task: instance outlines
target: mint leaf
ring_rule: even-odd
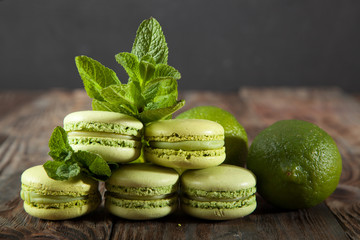
[[[64,179],[68,179],[76,176],[79,175],[81,170],[78,164],[79,163],[73,163],[71,164],[63,164],[58,167],[56,171],[57,176],[60,178]]]
[[[105,160],[100,156],[99,155],[84,151],[76,151],[75,154],[76,161],[81,164],[83,171],[87,172],[90,176],[97,180],[104,181],[108,179],[111,175],[111,170],[109,166]]]
[[[67,179],[60,176],[57,175],[57,170],[61,165],[65,165],[66,163],[58,161],[47,161],[43,166],[46,172],[49,177],[55,180],[65,180]]]
[[[145,106],[144,110],[150,109],[163,108],[172,106],[173,104],[177,102],[177,94],[178,96],[177,87],[177,82],[175,79],[169,78],[161,78],[159,79],[155,79],[148,83],[145,88],[143,92],[144,97],[146,102],[149,103]]]
[[[156,80],[156,78],[168,77],[172,77],[174,79],[178,80],[181,78],[181,74],[174,68],[168,65],[163,64],[159,64],[155,66],[157,67],[156,68],[153,76]]]
[[[83,56],[76,57],[76,62],[80,75],[83,80],[85,89],[90,97],[93,98],[92,105],[93,110],[117,112],[123,113],[134,117],[140,120],[145,124],[158,119],[169,118],[173,112],[179,109],[184,104],[179,104],[177,98],[178,97],[177,82],[182,76],[174,67],[167,65],[168,57],[168,47],[160,23],[153,18],[142,21],[137,31],[131,53],[125,52],[121,52],[115,55],[115,59],[124,69],[129,76],[127,84],[121,83],[114,72],[93,59]]]
[[[139,116],[142,122],[146,122],[146,123],[154,121],[166,119],[170,119],[172,116],[172,114],[181,108],[185,105],[185,101],[183,99],[172,106],[165,108],[161,108],[148,110],[144,110]]]
[[[143,56],[142,57],[140,60],[141,61],[145,61],[151,63],[153,65],[157,65],[154,59],[151,55],[152,54],[147,54]]]
[[[77,176],[80,172],[80,168],[78,164],[76,163],[68,163],[57,161],[47,161],[43,166],[49,177],[55,180],[66,180],[73,177]]]
[[[94,98],[99,100],[103,100],[100,92],[102,88],[115,84],[119,84],[120,82],[116,75],[114,71],[102,65],[101,63],[86,56],[76,56],[75,60],[78,71],[83,81],[84,87],[89,97]]]
[[[106,101],[114,105],[120,105],[134,116],[136,116],[138,112],[137,105],[136,101],[138,100],[133,97],[137,95],[139,95],[135,92],[139,91],[134,84],[116,84],[118,85],[113,85],[103,89],[101,92],[102,95]]]
[[[145,83],[152,79],[153,75],[155,71],[155,65],[150,62],[142,60],[139,65],[139,69],[140,75],[142,81],[139,83],[142,85],[147,84]]]
[[[163,64],[167,64],[168,56],[168,49],[164,34],[163,35],[162,29],[158,21],[153,18],[149,18],[151,19],[144,20],[140,25],[137,31],[135,40],[132,49],[132,53],[136,55],[140,60],[144,55],[150,54],[154,59],[157,64],[161,63]]]
[[[48,154],[55,160],[58,161],[68,161],[72,156],[73,151],[68,141],[67,136],[67,135],[64,129],[60,127],[56,127],[53,132],[50,138],[49,143],[49,148],[50,150]]]
[[[139,78],[139,61],[136,55],[132,54],[133,53],[121,52],[123,53],[116,54],[115,57],[116,61],[121,65],[122,65],[125,70],[129,76],[129,77],[134,79]]]
[[[132,111],[127,110],[127,108],[125,108],[117,104],[112,104],[106,101],[101,101],[94,99],[93,98],[92,105],[92,109],[98,111],[104,111],[117,112],[129,115],[133,115]]]

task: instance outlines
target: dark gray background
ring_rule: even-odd
[[[360,1],[296,0],[226,0],[222,1],[192,0],[177,1],[121,0],[1,0],[0,5],[0,89],[40,89],[53,87],[68,88],[82,87],[82,81],[78,75],[73,58],[78,55],[90,56],[115,71],[123,82],[128,81],[124,71],[115,61],[114,55],[123,51],[130,51],[137,28],[141,21],[152,16],[159,21],[166,36],[169,49],[169,63],[183,73],[179,85],[180,89],[222,90],[227,91],[236,90],[244,86],[337,86],[351,92],[360,91]]]

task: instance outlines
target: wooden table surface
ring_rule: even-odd
[[[325,89],[289,88],[259,89],[245,88],[233,93],[222,93],[187,91],[180,94],[181,98],[187,100],[184,110],[199,105],[215,105],[230,111],[246,129],[250,143],[260,131],[276,121],[284,119],[301,119],[315,123],[329,133],[337,143],[343,159],[343,170],[340,182],[335,192],[324,202],[313,208],[293,211],[284,211],[270,206],[258,195],[258,207],[253,214],[240,219],[218,222],[199,220],[185,215],[180,211],[161,219],[149,221],[128,221],[111,215],[101,206],[93,213],[76,219],[63,221],[45,221],[27,215],[22,208],[23,203],[19,196],[20,186],[20,175],[27,168],[48,161],[48,141],[53,129],[62,123],[64,116],[72,111],[91,109],[90,100],[83,90],[13,91],[0,91],[0,239],[287,239],[360,239],[360,98],[347,94],[336,88]]]

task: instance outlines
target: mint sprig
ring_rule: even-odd
[[[54,130],[50,138],[49,143],[49,147],[50,149],[49,154],[53,159],[55,161],[48,161],[43,165],[46,172],[49,177],[55,180],[67,180],[73,177],[77,176],[81,173],[86,175],[96,180],[105,181],[111,176],[111,169],[108,163],[99,155],[85,151],[77,151],[75,152],[69,144],[66,131],[61,127],[57,126]]]
[[[183,107],[186,101],[182,100],[178,100],[177,80],[181,79],[181,75],[176,69],[171,66],[167,65],[168,57],[168,47],[161,27],[157,20],[151,18],[142,22],[137,31],[135,40],[131,52],[122,52],[115,55],[115,59],[125,70],[129,77],[128,82],[125,84],[120,82],[114,71],[104,66],[100,63],[86,56],[77,56],[75,60],[80,76],[83,81],[85,89],[89,97],[93,98],[92,106],[93,110],[100,110],[124,113],[133,116],[141,121],[145,124],[157,120],[171,118],[173,113]]]

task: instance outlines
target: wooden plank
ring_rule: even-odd
[[[299,89],[252,89],[246,88],[238,93],[222,93],[186,91],[180,94],[182,99],[186,100],[185,110],[198,105],[213,105],[221,107],[232,113],[247,130],[250,142],[261,130],[277,120],[288,118],[298,118],[314,122],[330,133],[337,142],[343,155],[344,165],[343,175],[338,189],[326,202],[310,209],[294,211],[281,211],[270,206],[259,196],[258,201],[258,208],[253,214],[244,218],[231,221],[217,222],[198,220],[185,215],[181,211],[162,219],[150,221],[130,221],[118,218],[107,213],[102,206],[95,212],[87,216],[67,221],[43,221],[29,216],[22,210],[22,202],[19,198],[20,182],[20,175],[23,170],[33,165],[45,162],[49,157],[47,143],[53,128],[61,123],[66,114],[79,110],[91,109],[90,100],[83,90],[68,91],[54,90],[41,95],[21,105],[14,111],[8,111],[0,120],[0,189],[8,193],[0,195],[0,239],[46,238],[63,239],[117,239],[121,238],[136,239],[236,239],[291,239],[295,238],[310,239],[336,239],[359,238],[359,200],[358,183],[359,179],[358,142],[359,102],[336,89],[317,90]]]
[[[184,215],[180,210],[173,215],[154,221],[128,221],[115,218],[112,239],[119,239],[123,236],[127,236],[128,239],[149,239],[149,236],[154,239],[300,239],[347,239],[343,231],[327,207],[323,204],[307,210],[289,211],[288,212],[279,210],[267,205],[261,198],[257,201],[260,206],[254,213],[246,217],[229,221],[209,221],[197,219]],[[263,206],[267,206],[265,210]]]
[[[16,91],[0,91],[0,119],[7,115],[8,113],[16,111],[22,106],[33,100],[38,97],[42,94],[46,92],[44,91],[34,91],[18,90]]]

